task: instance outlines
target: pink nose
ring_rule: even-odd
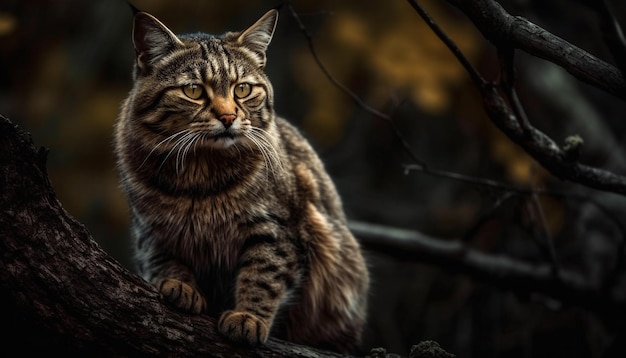
[[[225,128],[229,128],[232,124],[235,119],[236,119],[236,115],[232,114],[224,114],[219,116],[219,121],[222,122]]]

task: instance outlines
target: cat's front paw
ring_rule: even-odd
[[[225,311],[222,315],[218,323],[218,328],[221,334],[222,334],[232,341],[238,343],[250,346],[256,346],[266,341],[268,337],[269,331],[268,325],[258,317],[250,313],[242,311]]]
[[[206,308],[206,301],[200,292],[195,289],[190,285],[177,279],[169,278],[162,279],[159,279],[155,284],[167,302],[176,307],[186,312],[190,312],[196,314],[203,312]]]

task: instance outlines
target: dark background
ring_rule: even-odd
[[[446,241],[469,235],[468,243],[477,249],[534,263],[546,263],[546,239],[553,241],[560,267],[573,270],[596,283],[614,267],[616,247],[624,235],[609,216],[589,201],[543,196],[536,199],[517,195],[496,206],[502,194],[483,188],[417,172],[405,173],[403,165],[411,162],[387,123],[375,118],[338,89],[323,75],[287,7],[282,8],[276,34],[269,49],[267,71],[275,87],[277,112],[299,126],[316,147],[340,190],[349,219],[418,230]],[[96,241],[122,264],[132,269],[127,204],[119,189],[112,150],[112,129],[122,101],[130,89],[134,53],[131,40],[132,13],[125,1],[30,0],[0,2],[0,112],[32,133],[35,144],[50,148],[48,169],[56,191],[65,208],[87,226]],[[479,95],[460,65],[405,1],[304,0],[292,2],[311,34],[320,58],[334,76],[374,108],[390,115],[414,151],[433,168],[495,180],[528,188],[547,188],[585,195],[602,204],[621,222],[626,222],[626,198],[594,191],[554,179],[528,155],[499,132],[484,115]],[[504,291],[433,264],[410,263],[368,251],[372,277],[371,312],[363,348],[383,346],[392,352],[406,354],[411,345],[432,338],[460,357],[601,357],[616,334],[590,313],[537,294]],[[625,103],[579,82],[558,66],[517,52],[517,88],[532,123],[560,144],[567,135],[578,134],[585,140],[581,161],[626,175]],[[244,29],[280,1],[143,1],[132,1],[138,8],[150,12],[177,33],[201,31],[213,33]],[[608,62],[613,62],[599,27],[603,20],[592,10],[576,1],[500,1],[510,13],[521,15]],[[497,54],[463,15],[442,1],[430,0],[422,3],[469,59],[489,80],[498,80]],[[626,10],[621,1],[612,1],[617,17],[626,22]]]

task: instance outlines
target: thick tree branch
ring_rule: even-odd
[[[626,77],[619,69],[603,61],[522,17],[510,15],[496,0],[476,0],[472,1],[458,0],[447,0],[466,14],[486,38],[499,48],[503,46],[509,46],[520,49],[530,54],[557,64],[582,81],[601,89],[621,99],[626,101]]]
[[[0,115],[0,232],[0,313],[7,328],[3,334],[4,354],[24,356],[36,355],[91,356],[113,356],[152,357],[156,356],[195,357],[310,357],[327,358],[347,356],[272,339],[264,345],[254,349],[235,346],[216,333],[213,319],[204,315],[195,316],[178,312],[163,304],[160,295],[153,286],[128,271],[101,249],[90,236],[85,227],[70,216],[61,206],[48,179],[45,166],[47,150],[35,148],[29,135]],[[424,341],[411,348],[409,358],[453,358],[434,341]],[[374,348],[369,356],[388,357],[384,349]]]
[[[162,304],[158,292],[150,285],[125,269],[100,248],[91,238],[85,227],[70,216],[57,200],[46,173],[45,165],[46,151],[35,149],[28,135],[22,132],[8,120],[0,116],[0,311],[6,325],[3,352],[39,353],[43,350],[48,354],[59,352],[79,355],[116,356],[216,356],[267,357],[285,356],[296,357],[339,357],[334,354],[271,339],[267,345],[253,350],[233,346],[216,333],[213,320],[205,316],[192,316],[175,311]]]
[[[518,118],[501,94],[498,86],[486,83],[458,49],[456,45],[438,26],[415,0],[408,0],[428,25],[465,67],[481,93],[485,109],[492,122],[506,135],[554,175],[560,179],[578,183],[592,188],[626,195],[626,177],[601,169],[589,166],[578,162],[575,156],[563,149],[544,133],[533,127],[525,117]],[[565,48],[564,41],[524,19],[518,18],[513,19],[498,3],[490,0],[481,0],[470,2],[449,0],[466,13],[479,29],[501,50],[510,51],[511,47],[521,46],[518,42],[510,41],[510,34],[517,34],[516,26],[522,26],[517,22],[534,25],[533,36],[523,37],[525,41],[547,49],[558,48],[558,52],[548,52],[554,56],[548,59],[562,66],[564,59],[575,58],[575,63],[563,67],[572,73],[588,73],[590,69],[597,70],[610,65],[606,64],[572,45]],[[517,113],[523,113],[520,104],[513,102],[514,106],[519,106]],[[541,54],[532,53],[541,58]],[[504,83],[505,87],[513,83]],[[621,71],[614,69],[621,76]],[[598,84],[591,83],[601,88]]]
[[[274,340],[254,351],[233,346],[215,332],[213,320],[205,316],[192,316],[174,311],[161,303],[160,296],[153,287],[123,268],[94,242],[83,225],[73,219],[58,202],[46,174],[45,163],[46,151],[35,149],[29,137],[4,117],[0,117],[0,199],[0,281],[2,317],[13,325],[8,335],[9,349],[21,349],[22,353],[44,349],[50,352],[88,353],[97,352],[101,355],[151,355],[165,353],[178,356],[215,356],[236,354],[242,357],[303,356],[334,357],[338,355]],[[416,232],[353,222],[351,227],[367,249],[392,255],[399,258],[429,262],[446,269],[470,275],[521,293],[537,292],[593,311],[611,325],[624,319],[625,303],[590,284],[579,274],[563,270],[557,276],[549,265],[532,265],[501,256],[495,256],[472,249],[460,242],[430,238]],[[412,356],[420,357],[416,350]]]

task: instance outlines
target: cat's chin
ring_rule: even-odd
[[[206,143],[209,147],[217,149],[227,149],[233,146],[237,143],[237,139],[233,137],[225,136],[221,136],[219,137],[209,139],[211,140],[206,141]]]

